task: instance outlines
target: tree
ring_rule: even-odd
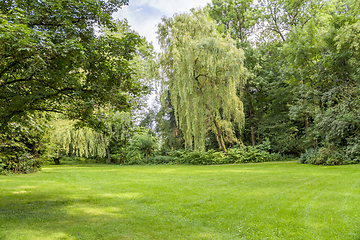
[[[358,43],[360,28],[360,17],[355,14],[358,6],[352,5],[352,1],[339,1],[336,5],[329,3],[329,8],[318,17],[313,19],[302,29],[297,29],[289,35],[289,39],[283,50],[283,54],[289,64],[285,71],[294,89],[297,93],[295,100],[290,106],[291,118],[300,118],[306,114],[314,125],[309,127],[307,134],[310,139],[315,142],[315,146],[331,147],[346,150],[346,157],[354,158],[360,146],[357,139],[359,126],[358,121],[359,114],[358,109],[359,100],[358,96],[359,90],[359,50]]]
[[[83,124],[95,128],[102,128],[102,116],[96,116],[96,110],[100,107],[110,103],[118,110],[128,110],[132,104],[131,98],[142,93],[146,89],[135,78],[130,62],[137,54],[138,46],[142,44],[141,38],[133,32],[128,32],[119,37],[108,34],[96,34],[96,26],[101,29],[106,28],[112,31],[117,30],[111,14],[129,2],[125,0],[85,0],[81,1],[71,0],[46,0],[38,1],[13,0],[0,2],[0,124],[3,128],[7,123],[21,119],[25,115],[36,111],[55,112],[64,114],[71,119],[81,120]]]
[[[290,32],[296,27],[301,28],[307,24],[309,20],[316,16],[321,8],[329,1],[326,0],[260,0],[257,6],[261,9],[261,20],[260,24],[259,29],[261,29],[261,33],[260,37],[266,41],[286,41],[287,35]]]
[[[193,9],[190,14],[178,14],[171,18],[163,18],[158,27],[158,36],[160,45],[163,51],[160,60],[161,69],[164,74],[164,82],[166,86],[164,92],[166,97],[168,89],[170,93],[171,101],[175,111],[175,118],[179,127],[183,132],[187,147],[191,147],[193,143],[196,149],[205,150],[205,136],[207,131],[212,130],[216,135],[223,151],[227,152],[223,136],[233,137],[233,127],[231,121],[238,124],[240,129],[243,125],[244,121],[243,105],[236,93],[245,78],[245,70],[243,66],[244,55],[241,49],[236,48],[236,44],[229,35],[222,36],[217,32],[215,22],[210,19],[207,12]]]
[[[253,70],[258,65],[253,61],[255,52],[249,44],[249,37],[253,32],[257,22],[258,17],[258,10],[253,5],[251,0],[213,0],[212,3],[207,5],[211,17],[215,20],[225,33],[230,33],[230,36],[236,41],[239,48],[242,47],[245,52],[245,67],[249,70],[246,84],[244,89],[247,95],[243,96],[245,100],[245,112],[248,116],[248,122],[250,123],[251,133],[251,138],[252,146],[256,146],[255,133],[254,113],[253,98],[250,89],[254,89],[253,79],[251,77],[255,75]]]
[[[76,122],[67,119],[64,115],[56,114],[49,123],[52,129],[49,133],[49,135],[46,140],[48,141],[47,146],[47,152],[45,153],[45,157],[48,158],[58,159],[63,156],[93,158],[104,158],[106,155],[106,150],[108,146],[109,139],[107,136],[87,127],[80,128],[78,129],[74,127]]]
[[[146,164],[147,162],[148,156],[158,147],[157,140],[153,135],[147,134],[141,134],[134,136],[134,137],[133,141],[137,141],[138,146],[140,150],[144,152],[145,154]]]
[[[108,113],[107,130],[104,135],[108,137],[108,144],[106,149],[108,157],[108,163],[110,163],[113,157],[117,158],[120,163],[126,154],[126,147],[129,143],[130,139],[134,132],[133,127],[133,122],[132,117],[130,112],[115,112],[113,113]]]
[[[139,161],[143,159],[145,156],[146,164],[147,162],[148,156],[156,149],[158,148],[158,140],[152,130],[144,128],[145,127],[138,127],[129,144],[126,149],[126,157],[128,162]]]
[[[243,43],[248,41],[248,37],[252,34],[256,25],[258,17],[258,10],[253,5],[253,0],[214,0],[206,6],[209,10],[209,14],[212,19],[216,20],[222,29],[224,33],[229,33],[233,39],[237,41],[241,47],[244,45]]]
[[[176,122],[174,108],[171,103],[171,99],[169,90],[165,93],[163,93],[163,101],[160,109],[155,118],[157,123],[156,131],[160,136],[162,142],[161,147],[163,151],[183,149],[184,147],[184,140],[182,131],[178,127]]]
[[[245,143],[253,146],[267,139],[271,139],[274,151],[289,153],[295,153],[301,150],[301,133],[299,129],[299,121],[290,120],[288,105],[293,102],[294,93],[289,81],[283,74],[290,64],[280,54],[289,33],[297,28],[302,28],[315,15],[314,13],[323,6],[307,1],[265,0],[256,2],[244,0],[214,0],[208,6],[211,17],[215,19],[225,32],[229,32],[244,50],[245,54],[245,66],[248,70],[247,79],[244,89],[244,94],[238,96],[243,98],[246,123],[243,131]]]

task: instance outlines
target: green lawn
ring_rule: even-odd
[[[110,165],[54,166],[45,166],[41,172],[27,175],[0,176],[0,239],[183,239],[360,239],[360,165],[337,166],[331,167],[306,165],[291,162],[287,163],[270,163],[239,165],[207,166],[118,166]]]

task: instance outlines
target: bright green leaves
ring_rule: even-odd
[[[236,94],[238,87],[243,83],[245,70],[243,66],[244,55],[242,50],[236,48],[235,42],[228,36],[223,37],[217,32],[215,23],[210,20],[206,12],[193,10],[190,14],[180,14],[168,19],[163,19],[158,31],[160,44],[163,51],[160,61],[166,87],[164,92],[167,96],[167,88],[170,92],[171,101],[175,111],[175,118],[184,135],[188,148],[194,143],[196,149],[204,149],[205,134],[216,122],[227,121],[232,121],[242,126],[244,119],[242,103]],[[217,131],[218,139],[222,138],[225,124],[223,124],[222,132]]]
[[[138,128],[137,131],[132,138],[132,139],[130,143],[127,147],[127,156],[128,160],[141,160],[145,157],[147,164],[147,160],[149,156],[154,150],[158,148],[158,140],[149,130],[142,128]]]
[[[259,12],[257,8],[252,4],[254,2],[251,0],[213,0],[211,4],[208,4],[207,8],[209,9],[209,15],[220,24],[218,28],[222,32],[229,34],[240,43],[246,42],[253,31],[259,17]]]

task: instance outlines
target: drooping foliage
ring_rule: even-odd
[[[85,127],[78,129],[74,128],[75,122],[67,119],[63,116],[59,116],[54,118],[50,125],[54,129],[50,132],[49,141],[53,144],[49,146],[47,157],[50,158],[58,158],[64,156],[77,157],[94,158],[98,157],[103,158],[106,156],[106,150],[108,146],[109,141],[109,137],[94,130],[90,128]]]
[[[243,108],[242,103],[236,93],[243,82],[245,77],[245,70],[243,66],[243,51],[236,48],[236,44],[228,35],[222,36],[217,32],[215,23],[209,18],[207,12],[200,10],[193,10],[188,14],[177,14],[172,18],[163,18],[158,27],[158,37],[162,52],[160,59],[161,70],[163,74],[165,87],[164,92],[164,97],[169,89],[171,99],[171,103],[174,108],[175,118],[184,135],[187,147],[191,147],[193,143],[196,149],[205,150],[205,136],[207,131],[214,130],[224,151],[226,150],[223,140],[224,134],[233,135],[233,128],[231,120],[241,128],[244,122]]]
[[[67,119],[64,115],[57,115],[49,124],[52,130],[53,131],[49,131],[48,141],[52,144],[47,144],[48,148],[44,157],[48,159],[56,159],[64,156],[71,157],[79,157],[96,159],[104,163],[105,157],[111,157],[110,154],[119,154],[120,151],[127,146],[132,135],[132,123],[131,114],[128,112],[115,112],[113,113],[108,113],[105,131],[103,132],[96,131],[88,127],[76,128],[75,122]]]

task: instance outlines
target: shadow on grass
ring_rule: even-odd
[[[6,240],[27,239],[139,239],[173,239],[190,238],[195,235],[200,234],[204,234],[209,231],[201,227],[197,227],[193,224],[184,222],[171,214],[167,217],[149,202],[135,193],[131,193],[114,196],[92,195],[82,197],[76,196],[68,196],[64,193],[56,195],[56,189],[48,191],[36,191],[5,194],[0,194],[0,239]],[[133,197],[126,197],[130,195]]]
[[[116,239],[122,237],[131,239],[133,234],[130,227],[125,225],[129,223],[129,218],[131,211],[131,206],[130,199],[121,199],[123,204],[117,207],[111,207],[113,203],[105,197],[97,198],[69,198],[61,196],[47,195],[42,192],[33,192],[29,193],[22,193],[7,195],[0,195],[0,239],[47,239],[51,238],[58,239]],[[128,207],[124,211],[124,205]]]

